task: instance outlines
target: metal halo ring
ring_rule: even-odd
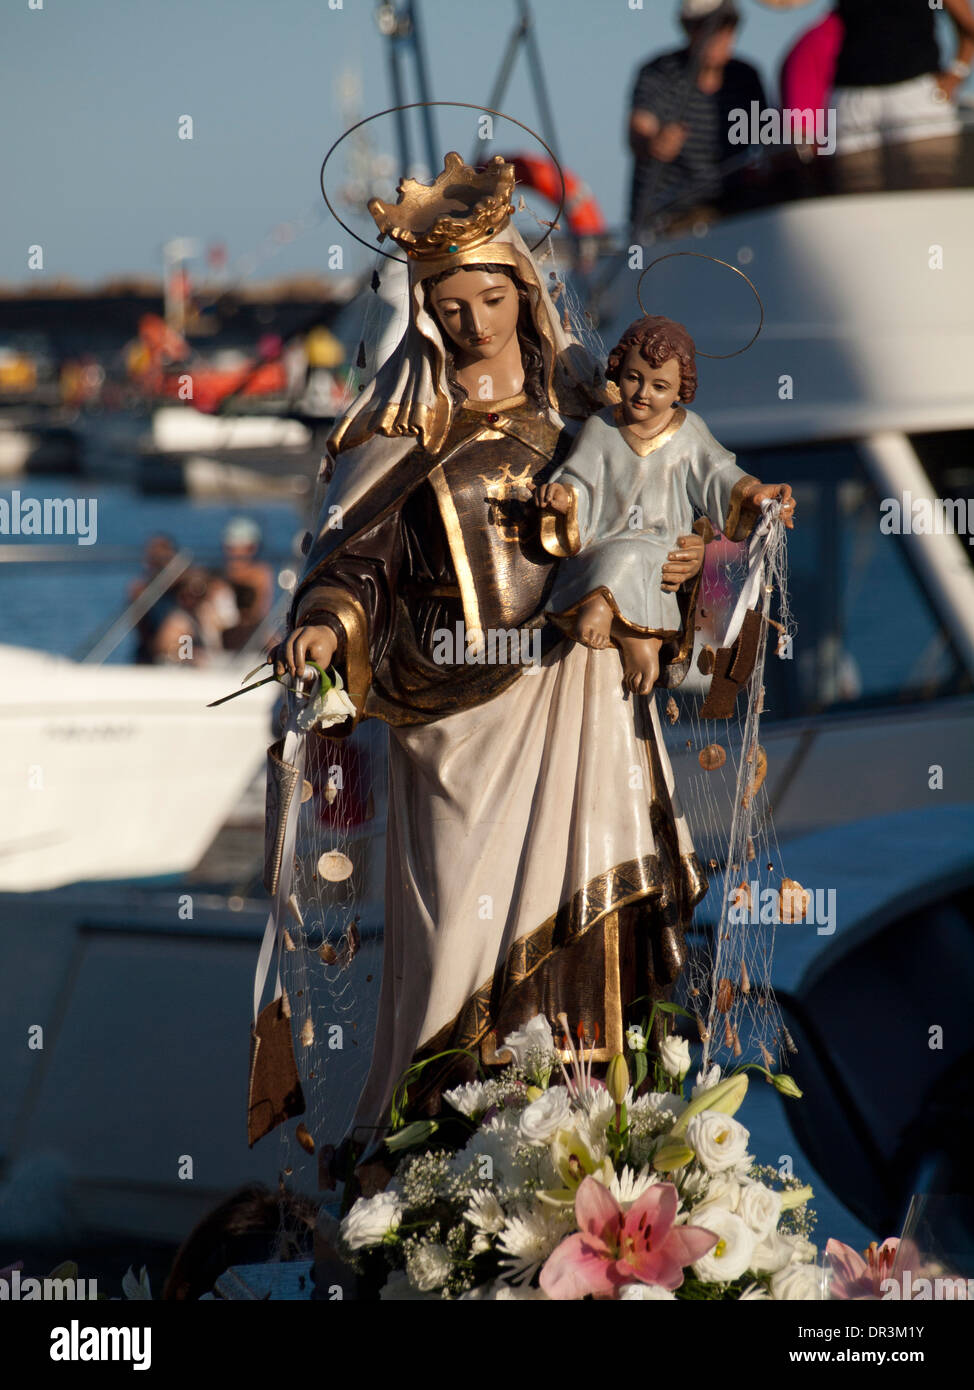
[[[544,148],[556,167],[561,183],[561,197],[555,217],[548,232],[529,248],[532,253],[545,241],[559,221],[567,199],[567,187],[561,165],[551,148],[532,128],[502,112],[473,103],[442,101],[421,101],[395,106],[373,114],[361,120],[348,129],[334,142],[325,155],[321,168],[319,179],[322,195],[326,205],[334,218],[346,232],[370,250],[399,263],[408,264],[410,259],[385,252],[353,231],[340,217],[327,196],[324,184],[324,171],[330,157],[343,140],[362,126],[380,117],[402,111],[426,107],[459,107],[478,110],[508,121],[530,134]]]
[[[685,256],[705,259],[729,269],[745,280],[757,300],[760,311],[760,318],[758,326],[751,338],[743,347],[727,354],[712,354],[703,352],[697,347],[696,355],[715,360],[723,360],[743,354],[753,345],[762,330],[765,316],[763,301],[753,282],[742,270],[721,259],[701,253],[682,251],[669,253],[659,257],[644,269],[637,284],[637,300],[644,315],[648,315],[642,301],[640,291],[643,278],[654,266],[667,259]]]

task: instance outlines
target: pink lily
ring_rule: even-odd
[[[673,1224],[678,1211],[678,1194],[674,1185],[662,1182],[649,1187],[626,1212],[603,1184],[587,1176],[578,1187],[575,1200],[575,1213],[579,1231],[563,1240],[545,1262],[540,1275],[540,1287],[554,1300],[582,1299],[589,1294],[599,1297],[613,1297],[619,1286],[637,1281],[673,1290],[683,1283],[683,1269],[717,1245],[718,1237],[704,1228]]]
[[[849,1246],[833,1238],[828,1239],[825,1256],[831,1260],[833,1275],[829,1293],[831,1298],[845,1300],[879,1300],[883,1297],[882,1282],[891,1278],[900,1238],[890,1237],[880,1245],[873,1241],[861,1256]]]

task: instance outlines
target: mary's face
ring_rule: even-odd
[[[434,286],[430,296],[430,303],[445,335],[453,343],[459,357],[471,361],[492,359],[502,353],[516,336],[520,301],[513,280],[505,274],[478,270],[459,270]]]

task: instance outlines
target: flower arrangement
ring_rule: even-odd
[[[812,1189],[753,1161],[747,1129],[734,1117],[747,1094],[747,1068],[725,1075],[714,1065],[684,1094],[691,1059],[686,1041],[671,1034],[653,1057],[646,1044],[657,1008],[675,1014],[677,1006],[657,1004],[646,1028],[629,1029],[626,1052],[611,1061],[604,1081],[593,1077],[591,1055],[572,1043],[563,1014],[565,1066],[549,1025],[540,1015],[504,1041],[512,1062],[496,1076],[457,1087],[445,1095],[461,1128],[456,1144],[441,1144],[451,1125],[429,1120],[403,1126],[386,1143],[401,1159],[387,1190],[355,1202],[337,1229],[338,1251],[347,1262],[381,1281],[380,1299],[437,1299],[807,1299],[823,1297],[816,1247],[807,1239],[815,1219],[807,1206]],[[758,1067],[785,1095],[801,1095],[791,1078]]]

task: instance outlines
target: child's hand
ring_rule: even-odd
[[[781,501],[782,505],[781,519],[787,528],[793,529],[796,504],[789,484],[762,484],[748,492],[744,500],[745,505],[756,511],[760,511],[762,500]]]
[[[543,484],[535,493],[535,499],[539,507],[548,508],[562,514],[566,514],[569,509],[571,498],[570,492],[562,485],[556,482]]]

